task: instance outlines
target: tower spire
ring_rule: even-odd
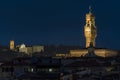
[[[89,6],[89,13],[92,13],[92,8],[93,7]]]

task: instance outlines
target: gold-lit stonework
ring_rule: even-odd
[[[10,50],[14,50],[15,46],[14,45],[14,40],[11,40],[10,43]]]
[[[90,8],[89,6],[90,10],[88,14],[86,14],[86,23],[84,27],[84,33],[86,40],[86,47],[87,49],[90,45],[91,42],[92,44],[95,48],[95,41],[97,34],[97,32],[95,24],[95,17],[92,13],[91,10],[91,6]]]
[[[106,49],[102,48],[104,49],[100,48],[97,48],[94,50],[94,54],[101,57],[110,57],[115,56],[119,53],[118,52],[114,50]],[[86,55],[87,53],[88,55],[88,49],[86,47],[86,49],[72,50],[70,50],[70,53],[71,57],[81,57]]]
[[[61,54],[57,54],[56,56],[61,57],[82,57],[90,54],[91,50],[92,51],[94,55],[92,55],[92,56],[96,55],[94,56],[105,57],[112,57],[117,55],[118,53],[118,51],[104,48],[96,48],[95,44],[95,40],[97,35],[97,30],[95,24],[95,17],[92,13],[91,11],[91,7],[89,7],[90,10],[88,14],[86,14],[86,23],[84,27],[84,33],[86,40],[86,48],[83,48],[74,50],[70,50],[68,54],[63,54],[65,55]]]

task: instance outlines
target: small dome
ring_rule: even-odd
[[[25,48],[26,47],[25,44],[21,44],[20,47],[21,48]]]

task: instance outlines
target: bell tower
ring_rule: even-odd
[[[92,13],[92,10],[90,5],[89,9],[89,13],[86,14],[86,23],[84,27],[84,33],[86,40],[86,48],[90,47],[91,42],[94,48],[95,46],[95,41],[97,34],[97,30],[95,24],[95,17]]]
[[[10,43],[10,50],[14,50],[14,40],[11,40]]]

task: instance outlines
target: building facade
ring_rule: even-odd
[[[101,48],[95,48],[94,50],[94,54],[101,57],[112,57],[117,55],[118,53],[118,51],[109,49]],[[72,50],[70,50],[70,57],[80,57],[84,56],[88,54],[89,51],[86,47],[86,49]]]

